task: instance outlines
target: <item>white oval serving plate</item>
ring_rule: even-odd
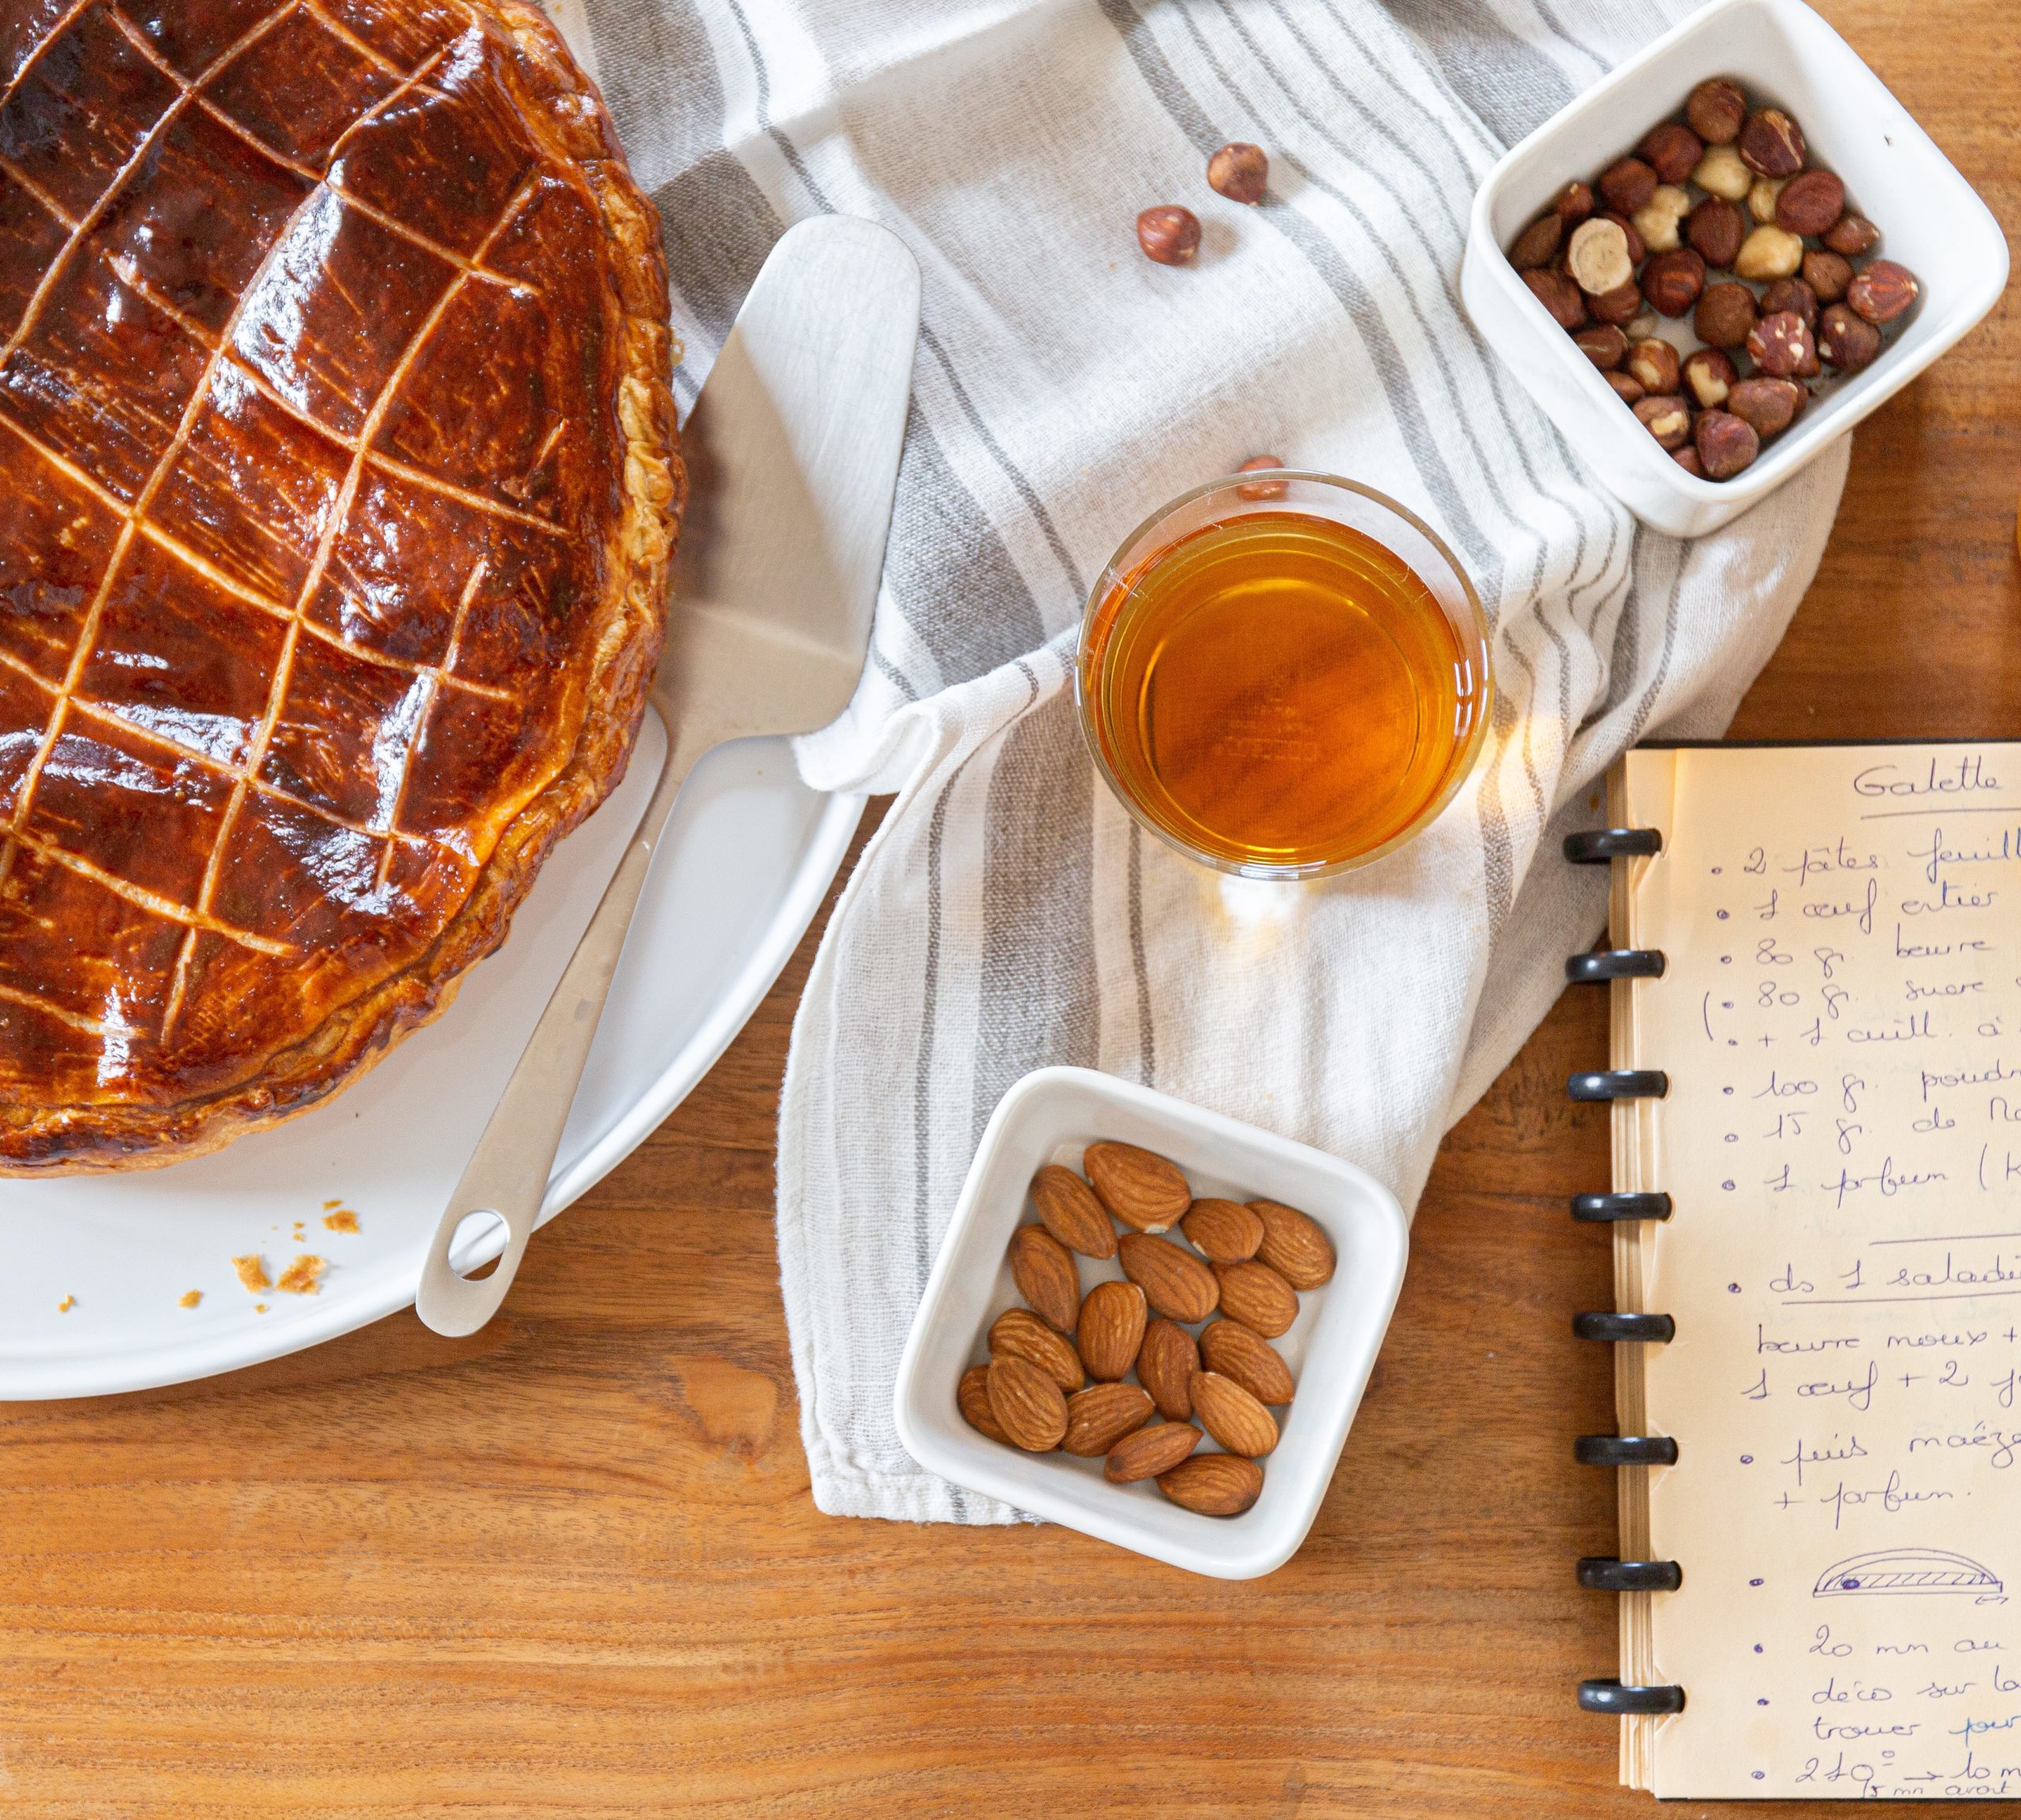
[[[0,1183],[0,1399],[52,1399],[126,1391],[210,1376],[301,1350],[368,1324],[411,1303],[433,1226],[522,1047],[591,912],[660,766],[665,736],[650,716],[629,775],[609,803],[557,850],[516,919],[510,942],[470,975],[452,1008],[332,1102],[212,1156],[156,1170]],[[692,774],[655,859],[548,1190],[542,1223],[591,1188],[665,1119],[729,1046],[793,953],[848,849],[864,799],[813,792],[799,781],[786,741],[761,739],[720,747]],[[328,1260],[318,1293],[248,1292],[231,1260],[257,1253],[274,1278],[305,1251]],[[454,1257],[467,1270],[499,1249],[497,1227]],[[356,1214],[356,1234],[324,1228],[328,1203]]]

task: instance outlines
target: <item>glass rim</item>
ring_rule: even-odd
[[[1444,537],[1402,503],[1364,483],[1322,470],[1284,467],[1237,473],[1197,485],[1161,504],[1129,531],[1104,562],[1085,601],[1072,672],[1074,701],[1083,740],[1104,781],[1136,824],[1189,859],[1226,875],[1264,881],[1297,882],[1330,878],[1374,863],[1416,838],[1437,821],[1479,766],[1485,747],[1496,691],[1491,653],[1492,628],[1472,579]],[[1480,702],[1472,727],[1448,768],[1445,781],[1408,824],[1379,845],[1346,858],[1292,866],[1234,860],[1203,850],[1159,823],[1135,801],[1113,770],[1096,729],[1087,674],[1090,642],[1098,610],[1123,573],[1121,559],[1168,517],[1214,493],[1279,481],[1304,481],[1356,495],[1402,521],[1431,546],[1457,582],[1468,625],[1455,627],[1480,665]],[[1274,501],[1244,499],[1243,505],[1268,507]],[[1451,620],[1453,612],[1442,598],[1440,608]]]

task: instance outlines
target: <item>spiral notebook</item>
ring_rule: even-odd
[[[1575,1097],[1612,1100],[1614,1189],[1578,1196],[1574,1215],[1613,1223],[1615,1309],[1580,1314],[1577,1330],[1615,1347],[1616,1433],[1581,1437],[1579,1458],[1618,1470],[1620,1554],[1580,1563],[1583,1582],[1620,1593],[1619,1674],[1581,1684],[1581,1705],[1622,1716],[1622,1780],[1663,1797],[2021,1798],[2021,743],[1656,747],[1632,751],[1609,780],[1608,829],[1569,839],[1567,857],[1613,864],[1609,948],[1569,961],[1569,976],[1610,983],[1610,1066],[1572,1080]]]

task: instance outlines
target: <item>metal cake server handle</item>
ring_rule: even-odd
[[[867,654],[907,412],[921,294],[917,265],[898,238],[871,223],[832,215],[796,225],[774,246],[737,318],[682,434],[692,490],[678,560],[666,650],[652,695],[669,732],[667,758],[651,800],[443,1215],[422,1268],[415,1307],[425,1324],[448,1336],[477,1331],[502,1304],[539,1216],[555,1158],[655,849],[684,780],[704,752],[727,739],[813,732],[835,719],[852,698]],[[507,1240],[495,1272],[478,1279],[459,1276],[448,1262],[453,1239],[465,1219],[486,1212],[504,1221]]]

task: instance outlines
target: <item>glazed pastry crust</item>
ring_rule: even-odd
[[[416,952],[349,994],[294,1040],[264,1054],[253,1044],[235,1073],[212,1054],[182,1083],[167,1066],[143,1091],[37,1099],[17,1077],[0,1095],[0,1174],[39,1174],[152,1167],[205,1153],[306,1110],[358,1078],[392,1047],[447,1009],[466,972],[505,942],[512,917],[556,843],[598,805],[621,779],[635,743],[664,634],[668,570],[687,491],[666,376],[673,358],[666,272],[655,213],[633,184],[601,99],[542,13],[522,0],[458,0],[456,16],[499,48],[501,80],[547,168],[592,198],[601,230],[602,334],[595,336],[597,421],[584,427],[611,452],[587,534],[597,539],[599,587],[572,631],[568,675],[541,698],[545,713],[576,728],[501,800],[474,805],[467,829],[442,838],[465,844],[467,887]],[[418,0],[384,0],[381,10],[396,19]],[[304,951],[298,964],[306,972],[324,964],[324,957]],[[411,938],[419,908],[399,933]]]

